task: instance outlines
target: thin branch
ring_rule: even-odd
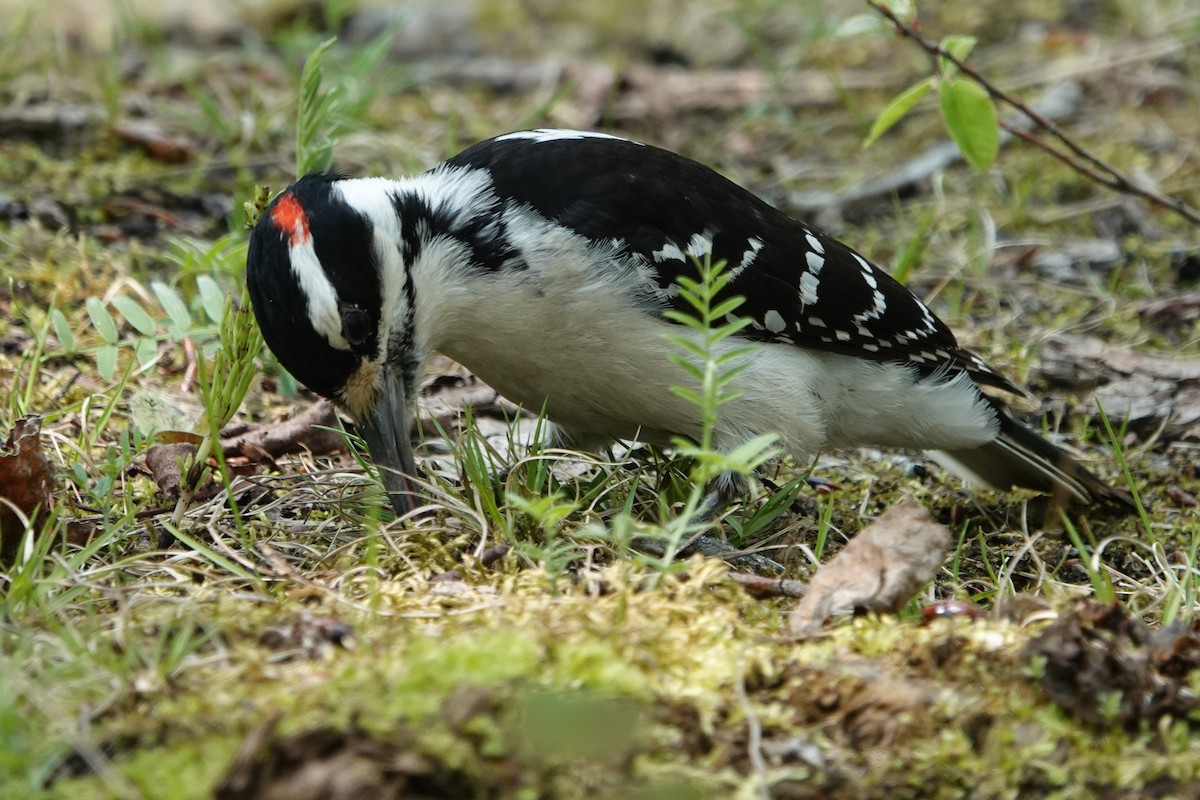
[[[739,584],[750,594],[757,598],[778,597],[791,597],[796,598],[803,597],[807,588],[806,584],[798,580],[767,577],[751,573],[733,572],[728,572],[727,577],[734,582]]]
[[[969,65],[936,43],[927,39],[878,0],[865,0],[866,4],[888,19],[899,33],[911,39],[932,56],[943,58],[983,88],[992,99],[1015,109],[1026,116],[1034,125],[1059,141],[1069,152],[1059,150],[1048,142],[1010,125],[1003,126],[1014,134],[1049,153],[1091,179],[1119,192],[1140,197],[1157,206],[1171,210],[1196,224],[1200,224],[1200,212],[1178,199],[1143,187],[1077,142],[1059,126],[995,85]]]

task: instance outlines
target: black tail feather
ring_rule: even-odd
[[[996,439],[978,448],[955,451],[940,451],[931,455],[946,467],[968,479],[1001,490],[1022,487],[1049,494],[1063,505],[1103,503],[1124,510],[1132,510],[1136,507],[1129,495],[1118,490],[1091,472],[1067,452],[1016,420],[1003,408],[996,404],[1001,431]]]

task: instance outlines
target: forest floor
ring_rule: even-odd
[[[1183,216],[1108,189],[1027,142],[1009,141],[984,175],[957,158],[931,98],[865,151],[871,122],[892,97],[935,69],[929,57],[859,2],[413,2],[387,13],[349,2],[101,3],[0,1],[0,493],[10,501],[0,519],[0,797],[838,798],[1200,797],[1200,634],[1196,633],[1200,571],[1200,236]],[[659,559],[630,550],[630,538],[663,532],[690,491],[687,468],[641,446],[600,456],[527,450],[535,422],[444,358],[431,363],[421,403],[429,505],[399,521],[344,435],[287,422],[338,419],[261,352],[254,382],[213,463],[217,479],[182,507],[176,446],[192,446],[226,305],[243,284],[247,217],[260,185],[278,192],[295,176],[299,82],[304,59],[333,34],[321,86],[338,104],[323,126],[337,169],[358,175],[419,173],[480,139],[528,126],[597,129],[666,147],[697,159],[900,274],[971,349],[1029,391],[1018,412],[1144,506],[1143,513],[1048,513],[1043,498],[971,489],[916,453],[828,452],[812,468],[820,488],[788,489],[801,464],[779,463],[723,521],[723,536],[783,564],[787,581],[758,579],[714,559]],[[1067,134],[1143,186],[1200,206],[1200,11],[1187,2],[918,3],[925,36],[977,36],[969,61],[996,84],[1052,115]],[[804,583],[886,510],[911,503],[927,509],[952,543],[934,579],[893,612],[837,617],[802,637],[788,621]]]

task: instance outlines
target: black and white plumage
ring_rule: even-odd
[[[754,344],[735,386],[742,394],[722,407],[714,443],[729,450],[762,433],[778,433],[780,446],[805,464],[823,448],[865,445],[928,450],[969,478],[997,488],[1026,487],[1078,502],[1126,500],[1059,448],[1016,421],[1000,401],[980,391],[981,384],[1014,393],[1020,390],[957,342],[951,331],[913,294],[847,246],[795,220],[696,162],[664,150],[601,134],[540,129],[507,134],[479,143],[422,175],[397,181],[310,174],[280,194],[260,220],[251,238],[246,276],[265,340],[284,367],[309,388],[338,402],[358,420],[398,511],[411,506],[402,474],[414,473],[407,414],[421,362],[435,349],[463,364],[511,400],[537,411],[544,406],[561,442],[593,447],[623,437],[658,443],[699,434],[698,409],[670,390],[689,381],[669,357],[678,350],[663,334],[684,330],[663,317],[664,309],[682,307],[675,279],[694,274],[696,257],[724,261],[734,276],[723,293],[746,298],[737,312],[752,324],[722,346]]]

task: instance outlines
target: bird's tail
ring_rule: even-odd
[[[1136,508],[1130,497],[1119,491],[1087,469],[1064,450],[1011,417],[1007,410],[995,403],[1001,430],[996,439],[982,446],[967,450],[935,451],[928,454],[937,462],[964,479],[1004,491],[1017,486],[1049,494],[1061,505],[1104,503],[1126,511]]]

